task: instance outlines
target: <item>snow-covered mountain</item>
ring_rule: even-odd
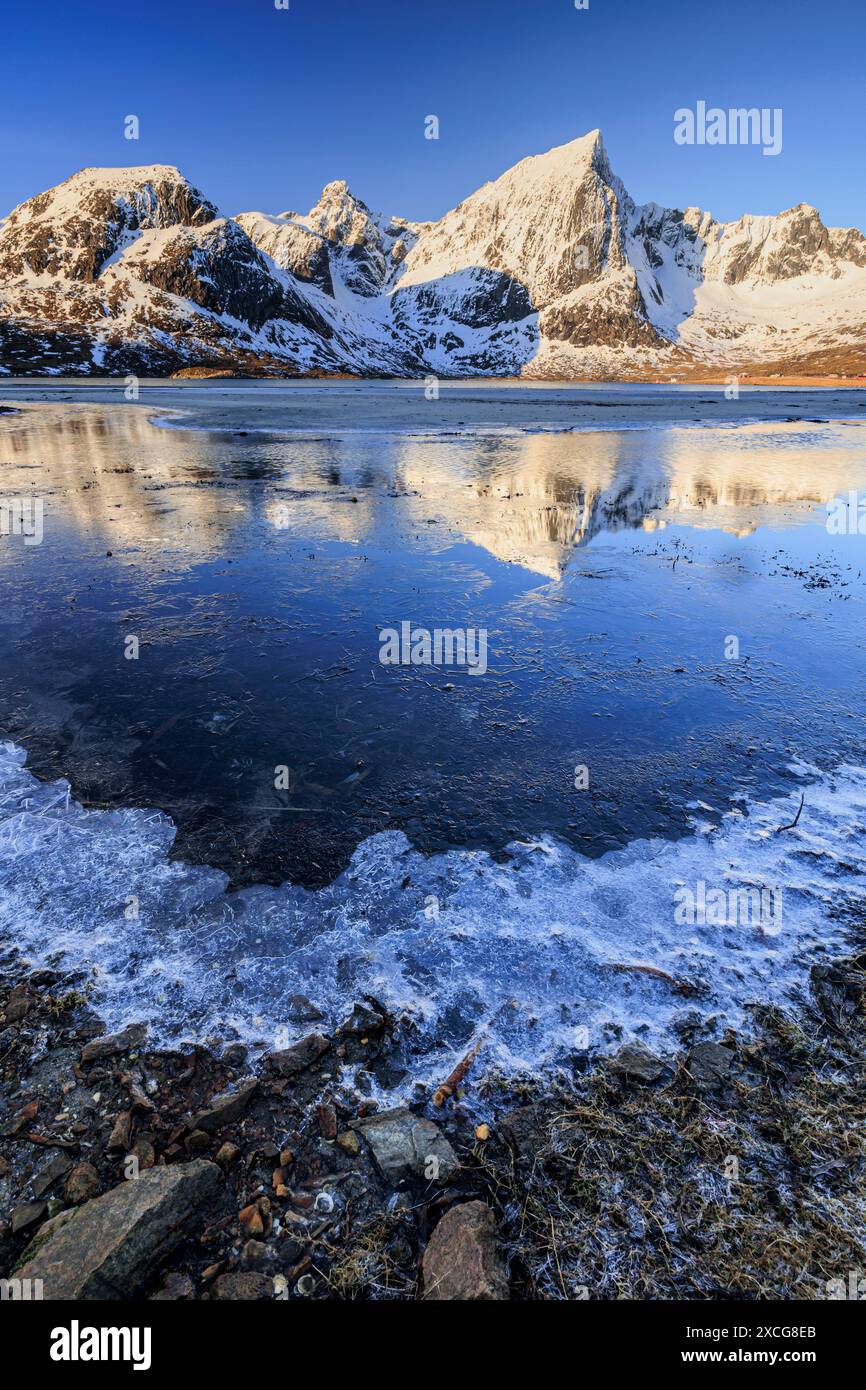
[[[374,213],[341,182],[329,183],[309,214],[248,212],[227,218],[172,166],[85,170],[21,205],[0,223],[0,373],[165,374],[185,367],[294,374],[608,376],[684,371],[693,368],[866,371],[866,238],[856,229],[827,229],[816,210],[805,203],[773,217],[746,216],[727,225],[696,208],[679,211],[634,202],[611,168],[601,135],[597,132],[522,162],[430,224]]]

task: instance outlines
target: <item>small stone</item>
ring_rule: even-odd
[[[128,1150],[132,1131],[132,1111],[123,1111],[116,1116],[110,1137],[106,1145],[107,1152],[113,1152],[117,1151],[124,1152]]]
[[[67,1178],[64,1189],[64,1194],[68,1203],[75,1205],[81,1205],[97,1195],[100,1189],[100,1179],[97,1171],[90,1163],[82,1162],[73,1167]]]
[[[382,1031],[385,1025],[385,1019],[383,1015],[365,1005],[356,1003],[349,1018],[340,1026],[339,1031],[341,1035],[356,1036],[360,1037]]]
[[[257,1203],[252,1203],[240,1211],[238,1219],[243,1231],[249,1238],[264,1234],[264,1223]]]
[[[229,1142],[226,1142],[221,1145],[216,1154],[215,1161],[223,1171],[227,1171],[237,1160],[240,1155],[241,1150],[238,1146]]]
[[[272,1054],[270,1060],[271,1065],[280,1075],[288,1077],[293,1076],[309,1068],[327,1051],[330,1045],[327,1039],[320,1034],[314,1033],[287,1049]]]
[[[192,1132],[187,1138],[185,1142],[185,1146],[188,1152],[195,1154],[202,1154],[208,1151],[212,1142],[211,1136],[207,1134],[204,1130],[198,1129]]]
[[[131,1156],[136,1158],[140,1172],[154,1167],[156,1160],[155,1150],[152,1143],[144,1137],[138,1139],[130,1151]]]
[[[5,1021],[9,1024],[18,1023],[25,1018],[33,1002],[30,996],[26,985],[21,984],[15,987],[10,993],[5,1010]]]
[[[48,1210],[48,1204],[44,1201],[22,1203],[14,1208],[11,1214],[11,1224],[12,1234],[16,1235],[20,1232],[26,1230],[42,1220]]]
[[[549,1143],[550,1131],[557,1112],[542,1102],[519,1107],[511,1111],[500,1121],[499,1128],[501,1133],[522,1161],[528,1163],[534,1162]]]
[[[351,1131],[344,1131],[337,1136],[337,1143],[346,1153],[352,1157],[357,1156],[360,1151],[360,1143],[356,1134]]]
[[[496,1244],[496,1229],[492,1211],[482,1201],[471,1201],[451,1208],[439,1221],[425,1250],[422,1263],[424,1300],[437,1301],[503,1301],[509,1298],[508,1282],[504,1266]]]
[[[130,1098],[133,1110],[149,1114],[155,1112],[155,1107],[142,1086],[133,1077],[129,1077],[125,1080],[128,1085]]]
[[[200,1113],[194,1121],[194,1128],[211,1133],[235,1123],[242,1117],[258,1087],[256,1078],[249,1078],[233,1090],[224,1092],[212,1099],[208,1108]]]
[[[73,1167],[72,1160],[65,1154],[60,1154],[55,1156],[33,1179],[32,1188],[35,1196],[40,1199],[60,1178],[65,1177]]]
[[[146,1040],[148,1029],[147,1024],[139,1022],[116,1034],[99,1037],[86,1044],[82,1050],[80,1057],[82,1065],[134,1051],[141,1047]]]
[[[240,1043],[235,1043],[227,1046],[222,1055],[222,1060],[228,1067],[235,1068],[243,1066],[246,1061],[248,1053],[247,1047]]]
[[[616,1075],[644,1084],[649,1084],[657,1080],[664,1070],[665,1063],[640,1042],[636,1042],[623,1045],[612,1058],[607,1059],[607,1068]]]
[[[324,1018],[324,1014],[304,994],[294,994],[288,997],[286,1008],[286,1016],[290,1022],[298,1023],[319,1022]]]
[[[480,1142],[485,1142],[489,1140],[491,1133],[490,1127],[485,1122],[477,1126],[475,1130],[475,1138]]]
[[[332,1140],[336,1138],[338,1126],[336,1110],[332,1104],[321,1104],[316,1107],[320,1133],[325,1140]]]
[[[149,1301],[192,1301],[195,1297],[195,1289],[192,1279],[187,1275],[175,1272],[167,1274],[160,1290],[149,1297]]]
[[[713,1042],[699,1043],[690,1050],[687,1060],[688,1069],[695,1081],[702,1085],[716,1086],[727,1080],[734,1057],[731,1050]]]
[[[274,1298],[274,1287],[272,1278],[266,1275],[250,1271],[251,1272],[229,1273],[218,1276],[213,1286],[212,1297],[219,1301],[249,1301]]]
[[[8,1133],[13,1136],[18,1134],[29,1127],[36,1118],[38,1111],[38,1101],[32,1101],[27,1104],[18,1111],[13,1119],[10,1127]]]
[[[268,1248],[263,1242],[253,1239],[249,1239],[244,1243],[242,1254],[243,1261],[247,1266],[256,1267],[260,1266],[264,1261],[268,1252]]]
[[[294,1154],[292,1150],[288,1148],[284,1148],[280,1152],[279,1156],[280,1166],[284,1168],[291,1166],[294,1162]]]
[[[408,1108],[402,1107],[354,1122],[352,1127],[360,1133],[370,1146],[378,1168],[387,1182],[396,1183],[411,1175],[428,1180],[447,1180],[460,1166],[452,1146],[432,1121],[415,1116]]]

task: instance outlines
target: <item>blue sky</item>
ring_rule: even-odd
[[[866,227],[863,139],[866,126],[866,7],[858,0],[731,0],[711,5],[695,0],[592,0],[584,12],[570,0],[296,0],[279,12],[271,0],[50,0],[38,5],[7,7],[3,20],[4,78],[0,87],[0,213],[87,165],[175,163],[226,212],[307,210],[326,182],[339,177],[375,209],[419,219],[436,217],[519,159],[601,126],[615,168],[636,200],[704,207],[723,219],[811,202],[831,225]],[[712,106],[782,107],[784,146],[778,157],[764,157],[758,147],[676,146],[673,111],[702,99]],[[130,113],[140,117],[140,140],[123,139],[123,120]],[[440,140],[424,140],[424,117],[433,113],[440,119]]]

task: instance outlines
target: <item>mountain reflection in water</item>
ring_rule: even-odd
[[[344,428],[355,418],[334,393],[304,395],[308,417],[322,401],[320,433],[256,432],[258,393],[241,394],[232,430],[178,429],[179,417],[143,406],[52,401],[0,416],[2,494],[44,499],[44,542],[30,547],[0,536],[0,733],[25,748],[36,776],[69,778],[77,798],[105,807],[158,807],[176,823],[178,856],[224,869],[236,883],[329,882],[366,835],[397,828],[422,852],[464,845],[499,852],[508,841],[550,833],[595,857],[645,834],[674,838],[691,832],[696,801],[712,822],[744,797],[788,794],[792,758],[827,766],[865,760],[858,731],[863,672],[864,538],[828,535],[823,503],[866,485],[865,427],[840,420],[522,432],[515,427],[441,432]],[[477,680],[452,667],[381,667],[379,633],[402,624],[487,631],[488,671]],[[588,791],[574,789],[575,765],[592,769]],[[729,634],[739,638],[743,660],[724,659]],[[138,661],[123,659],[129,634],[141,640]],[[450,402],[455,426],[470,415],[466,401]],[[385,415],[389,398],[372,388],[368,399]],[[274,786],[277,767],[290,769],[287,787]],[[213,419],[229,418],[223,392]]]
[[[191,563],[230,552],[237,530],[261,518],[276,529],[330,541],[382,545],[432,527],[424,543],[434,547],[460,536],[500,559],[554,580],[563,576],[573,551],[604,532],[675,525],[747,535],[763,525],[786,526],[866,479],[866,426],[858,422],[755,424],[719,428],[448,436],[335,436],[321,439],[158,428],[141,408],[31,406],[0,421],[4,492],[27,494],[37,483],[49,509],[58,492],[63,498],[63,519],[121,545],[151,550],[169,546],[177,563]]]

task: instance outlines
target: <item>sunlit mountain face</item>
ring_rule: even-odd
[[[706,210],[635,203],[613,169],[599,129],[523,161],[479,188],[436,222],[421,223],[371,210],[341,179],[328,184],[310,213],[250,211],[228,218],[173,165],[83,169],[21,204],[0,221],[0,374],[81,375],[217,370],[284,376],[344,372],[365,376],[503,377],[632,379],[686,372],[803,372],[862,378],[866,313],[866,239],[855,227],[827,228],[816,208],[802,202],[774,216],[747,216],[722,224]]]

